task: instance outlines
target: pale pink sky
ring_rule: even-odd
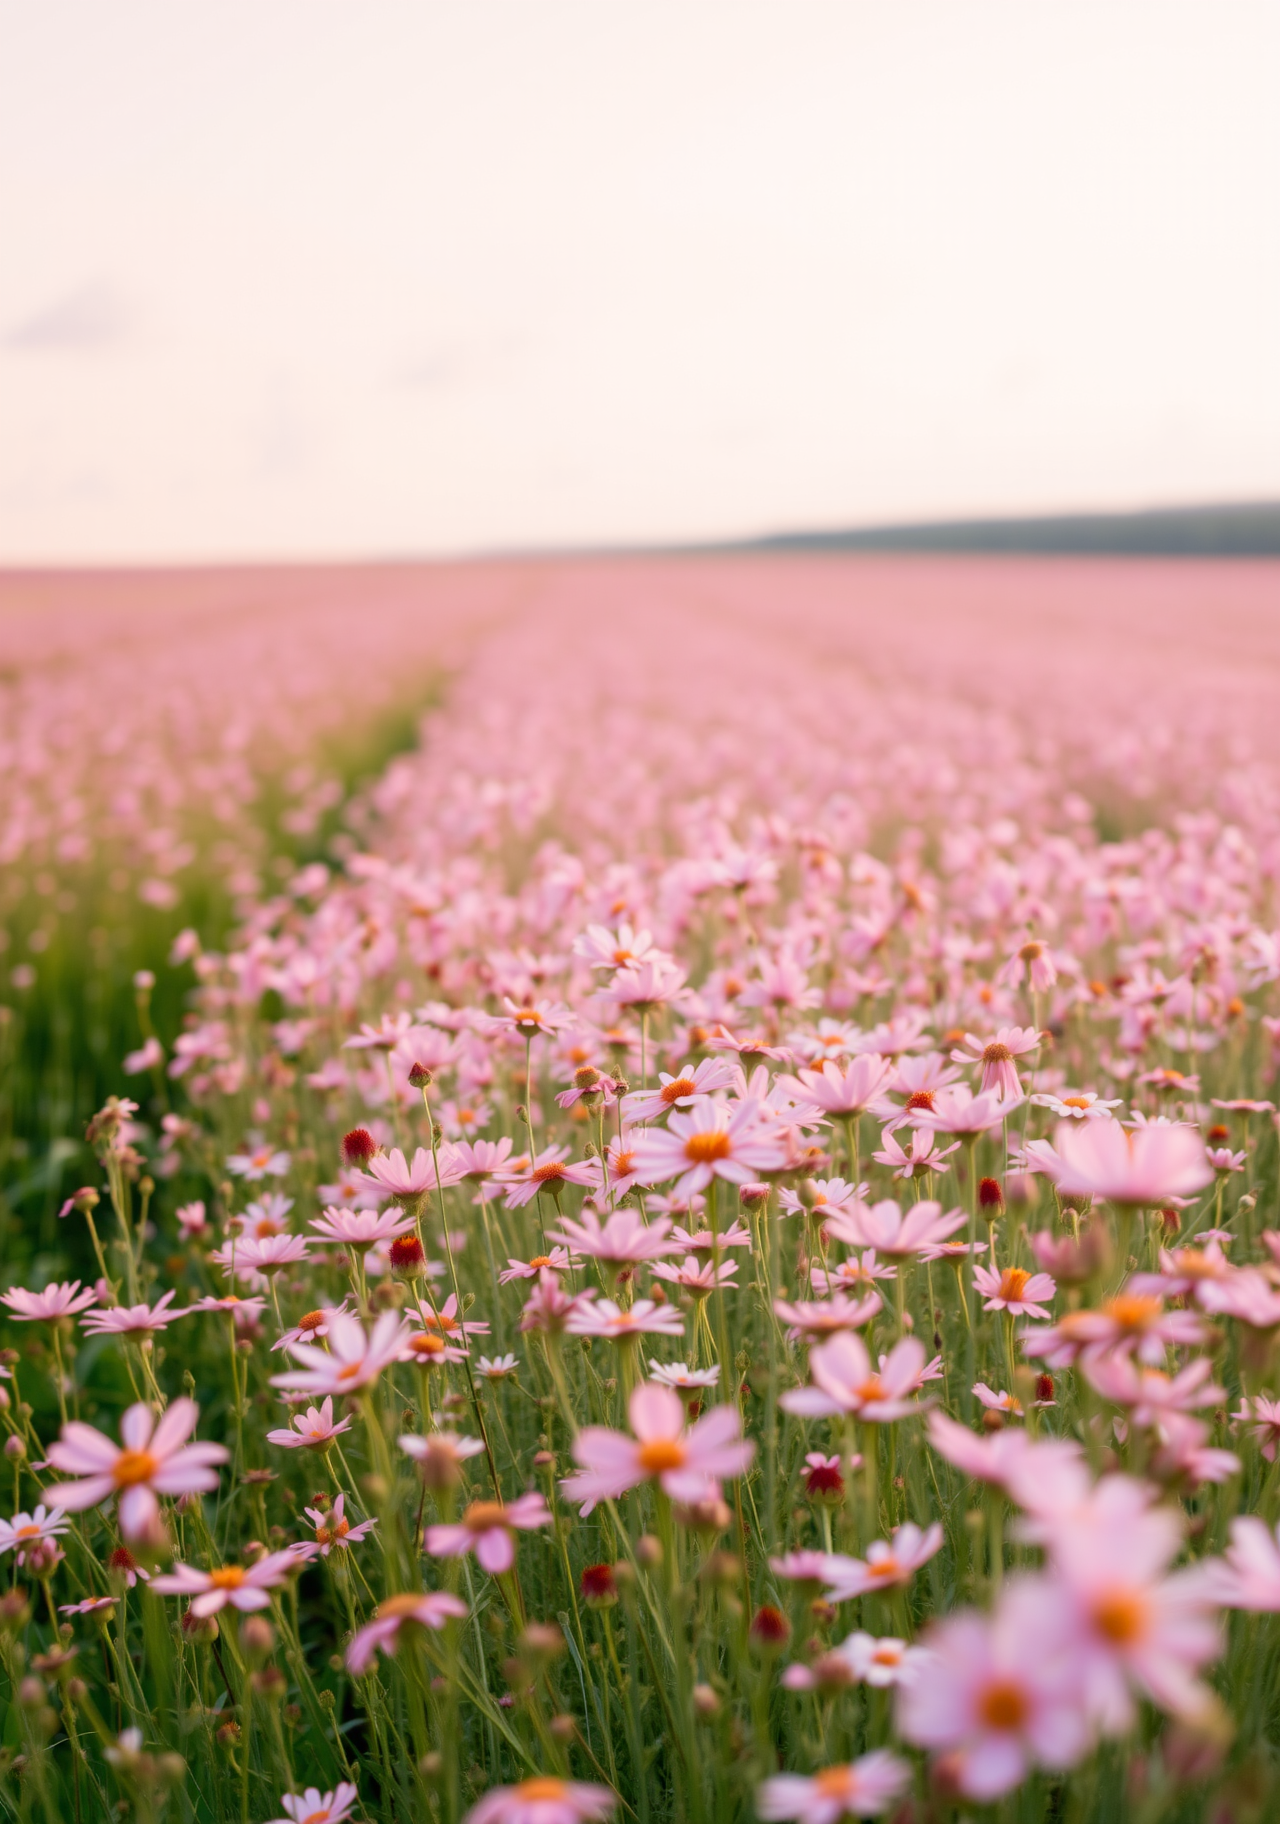
[[[776,0],[415,1],[223,0],[204,8],[138,0],[0,0],[0,561],[453,552],[516,545],[689,538],[933,515],[1280,496],[1280,9],[1270,0]]]

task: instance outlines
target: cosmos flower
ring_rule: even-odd
[[[329,1322],[328,1351],[303,1341],[288,1344],[288,1351],[303,1368],[272,1377],[272,1384],[286,1390],[323,1396],[353,1394],[372,1384],[390,1363],[400,1359],[411,1328],[396,1311],[386,1311],[379,1316],[371,1333],[367,1334],[356,1318],[344,1312],[334,1312]]]
[[[379,1242],[394,1239],[411,1231],[415,1226],[414,1217],[396,1213],[394,1208],[381,1213],[375,1209],[344,1208],[332,1206],[325,1209],[321,1217],[311,1220],[309,1225],[321,1239],[355,1247],[370,1247]]]
[[[276,1149],[269,1144],[256,1147],[249,1152],[229,1155],[226,1160],[226,1169],[234,1176],[241,1177],[250,1182],[260,1181],[269,1176],[281,1177],[287,1174],[291,1165],[291,1156],[287,1151]]]
[[[800,1824],[838,1824],[841,1819],[859,1819],[882,1815],[910,1784],[911,1770],[907,1763],[887,1749],[879,1747],[851,1763],[826,1767],[812,1775],[780,1774],[766,1779],[756,1792],[757,1815],[763,1820],[796,1820]]]
[[[322,1792],[317,1787],[308,1787],[300,1794],[287,1793],[281,1796],[281,1804],[286,1815],[270,1821],[270,1824],[346,1824],[357,1798],[358,1789],[355,1784],[341,1781],[335,1789]]]
[[[943,1547],[943,1530],[936,1522],[923,1530],[910,1521],[894,1529],[890,1541],[876,1540],[868,1547],[865,1560],[829,1553],[824,1560],[824,1580],[829,1587],[829,1599],[835,1602],[851,1600],[868,1592],[904,1585]]]
[[[329,1510],[307,1507],[303,1510],[315,1529],[315,1543],[321,1555],[327,1557],[335,1547],[344,1551],[352,1545],[360,1542],[377,1524],[376,1518],[369,1518],[353,1526],[345,1517],[345,1493],[339,1492]]]
[[[0,1296],[0,1301],[9,1308],[15,1320],[20,1322],[53,1321],[84,1311],[97,1303],[98,1293],[93,1289],[81,1290],[81,1281],[51,1283],[36,1293],[20,1287],[12,1287]]]
[[[481,1568],[496,1576],[508,1571],[514,1562],[514,1532],[532,1530],[551,1524],[553,1518],[541,1493],[535,1491],[519,1496],[514,1502],[478,1501],[470,1503],[459,1523],[444,1523],[427,1527],[424,1549],[433,1557],[454,1557],[474,1553]]]
[[[636,1140],[636,1168],[645,1182],[677,1181],[676,1187],[681,1196],[706,1189],[716,1178],[740,1185],[785,1163],[786,1156],[774,1123],[767,1118],[758,1102],[747,1100],[731,1106],[701,1098],[687,1109],[670,1114],[666,1129],[648,1129]]]
[[[999,1272],[975,1263],[973,1270],[974,1283],[985,1301],[983,1309],[1007,1312],[1010,1316],[1031,1316],[1037,1318],[1047,1318],[1049,1313],[1043,1301],[1052,1300],[1056,1292],[1055,1281],[1046,1273],[1033,1274],[1016,1267],[1008,1267]]]
[[[229,1564],[206,1571],[178,1562],[171,1572],[154,1576],[150,1587],[157,1593],[191,1596],[191,1613],[203,1619],[215,1614],[228,1605],[245,1612],[256,1611],[270,1606],[269,1591],[282,1585],[298,1567],[302,1556],[317,1549],[309,1544],[266,1555],[249,1565]]]
[[[724,1059],[704,1058],[696,1064],[686,1064],[674,1076],[660,1071],[658,1088],[651,1090],[635,1090],[624,1096],[624,1107],[628,1119],[633,1122],[644,1121],[664,1116],[674,1109],[688,1109],[698,1100],[728,1086],[733,1078],[732,1068]]]
[[[266,1441],[290,1449],[304,1448],[316,1451],[326,1451],[336,1437],[350,1428],[351,1417],[345,1417],[335,1422],[333,1416],[333,1400],[328,1396],[319,1408],[311,1406],[302,1414],[291,1414],[290,1429],[277,1429],[266,1433]]]
[[[967,1218],[962,1210],[954,1209],[944,1214],[939,1203],[925,1199],[911,1205],[905,1213],[896,1202],[886,1199],[871,1205],[859,1202],[849,1214],[829,1217],[826,1226],[829,1237],[854,1246],[874,1248],[878,1254],[900,1259],[916,1255],[944,1241],[965,1225]]]
[[[919,1389],[925,1362],[924,1348],[915,1337],[904,1337],[874,1366],[862,1338],[846,1330],[811,1349],[809,1360],[811,1386],[786,1390],[778,1400],[784,1410],[803,1417],[831,1416],[848,1412],[863,1422],[888,1423],[903,1418],[915,1409],[912,1396]]]
[[[11,1520],[0,1519],[0,1555],[13,1549],[18,1565],[24,1565],[31,1548],[55,1539],[69,1531],[69,1525],[63,1509],[56,1507],[50,1510],[40,1503],[31,1514],[23,1512],[15,1514]]]
[[[149,1337],[172,1322],[189,1314],[187,1310],[173,1310],[171,1305],[176,1293],[172,1289],[162,1294],[154,1306],[142,1303],[129,1307],[119,1306],[91,1311],[81,1319],[81,1325],[87,1334],[96,1335],[107,1334]]]
[[[467,1813],[463,1824],[595,1824],[610,1817],[618,1805],[616,1795],[607,1787],[548,1776],[535,1776],[510,1787],[499,1787],[489,1790]]]
[[[994,1094],[1007,1102],[1020,1100],[1024,1094],[1014,1060],[1037,1049],[1041,1042],[1041,1034],[1034,1028],[1002,1027],[993,1037],[985,1040],[967,1032],[963,1042],[964,1048],[951,1052],[953,1061],[963,1064],[981,1064],[980,1095]]]
[[[1060,1191],[1067,1196],[1087,1194],[1126,1206],[1159,1207],[1173,1198],[1193,1195],[1211,1181],[1213,1175],[1199,1133],[1188,1127],[1150,1125],[1130,1130],[1113,1121],[1061,1122],[1055,1134],[1054,1145],[1060,1164],[1055,1174]]]
[[[602,1426],[588,1426],[579,1432],[571,1448],[580,1472],[563,1479],[560,1486],[567,1500],[581,1503],[580,1512],[585,1518],[601,1500],[613,1500],[647,1480],[656,1479],[665,1494],[674,1501],[693,1504],[717,1492],[720,1480],[742,1475],[756,1453],[754,1443],[742,1438],[741,1416],[736,1406],[726,1405],[713,1409],[687,1428],[684,1404],[672,1389],[650,1382],[635,1388],[629,1399],[628,1413],[634,1437]]]
[[[151,1408],[141,1402],[128,1407],[120,1419],[120,1446],[80,1420],[64,1424],[59,1440],[48,1448],[49,1466],[79,1479],[45,1488],[49,1503],[77,1513],[119,1496],[119,1523],[126,1539],[137,1540],[154,1533],[159,1517],[157,1495],[178,1496],[214,1490],[219,1482],[215,1466],[228,1460],[228,1449],[216,1443],[186,1444],[199,1418],[196,1403],[185,1397],[174,1400],[157,1422]]]
[[[639,1299],[625,1309],[610,1299],[601,1298],[588,1301],[580,1300],[566,1316],[565,1329],[571,1335],[598,1337],[619,1343],[629,1343],[646,1334],[684,1336],[684,1320],[679,1310],[668,1304]]]
[[[362,1678],[367,1674],[379,1649],[389,1656],[394,1656],[406,1631],[419,1627],[439,1632],[452,1619],[464,1619],[468,1613],[466,1604],[450,1592],[434,1591],[394,1595],[379,1603],[374,1619],[356,1632],[347,1649],[347,1668],[353,1677]]]

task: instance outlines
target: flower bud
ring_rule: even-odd
[[[408,1072],[408,1081],[411,1087],[420,1090],[430,1087],[433,1081],[433,1075],[429,1068],[419,1062],[415,1061]]]
[[[4,1454],[10,1461],[21,1461],[25,1459],[27,1453],[25,1444],[22,1438],[15,1433],[10,1435],[5,1441]]]
[[[396,1238],[390,1243],[389,1256],[392,1271],[398,1280],[412,1281],[423,1276],[426,1264],[424,1251],[421,1243],[415,1235],[406,1234]]]
[[[762,1605],[756,1612],[750,1625],[749,1634],[752,1646],[761,1657],[775,1657],[785,1646],[791,1635],[790,1623],[781,1611],[771,1605]]]
[[[581,1575],[581,1590],[583,1601],[590,1607],[602,1608],[611,1606],[618,1601],[617,1583],[612,1565],[605,1563],[586,1566]]]
[[[663,1563],[663,1548],[660,1540],[655,1535],[643,1534],[636,1542],[635,1554],[638,1562],[646,1568],[656,1568]]]
[[[367,1129],[357,1127],[344,1134],[342,1142],[342,1158],[345,1165],[352,1166],[362,1166],[367,1164],[377,1151],[376,1143]]]
[[[700,1718],[709,1719],[717,1715],[721,1707],[720,1698],[712,1687],[706,1684],[698,1684],[693,1688],[692,1699],[695,1712]]]
[[[980,1211],[986,1220],[993,1221],[1005,1212],[1005,1202],[1002,1188],[997,1178],[985,1177],[980,1180],[978,1187],[978,1203]]]

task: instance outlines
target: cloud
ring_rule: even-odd
[[[52,302],[3,334],[3,345],[11,349],[36,353],[77,352],[97,352],[117,345],[128,337],[132,326],[131,313],[121,299],[108,285],[91,281]]]

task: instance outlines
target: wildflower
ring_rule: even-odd
[[[539,1331],[545,1334],[554,1334],[564,1331],[570,1319],[581,1312],[594,1296],[594,1291],[573,1295],[563,1292],[555,1273],[547,1269],[541,1269],[538,1276],[539,1283],[527,1302],[520,1320],[521,1332]]]
[[[996,980],[1003,986],[1019,987],[1025,978],[1034,993],[1044,993],[1053,988],[1058,979],[1058,969],[1052,953],[1047,945],[1034,937],[1028,937],[1011,955],[997,973]]]
[[[301,1794],[285,1793],[280,1802],[287,1816],[270,1821],[270,1824],[345,1824],[357,1799],[357,1786],[349,1782],[340,1782],[336,1789],[321,1793],[317,1787],[308,1787]]]
[[[685,1362],[663,1365],[651,1359],[649,1364],[651,1380],[660,1385],[682,1392],[693,1393],[716,1386],[720,1377],[720,1365],[716,1363],[705,1369],[692,1369]]]
[[[385,1311],[368,1336],[356,1318],[344,1312],[335,1312],[329,1321],[329,1351],[299,1341],[288,1345],[288,1352],[304,1367],[272,1378],[272,1384],[289,1391],[319,1395],[342,1395],[355,1393],[372,1384],[389,1364],[401,1358],[409,1327],[395,1311]]]
[[[845,1487],[844,1478],[841,1472],[841,1458],[837,1455],[827,1456],[820,1452],[808,1452],[805,1458],[805,1467],[802,1476],[806,1494],[819,1501],[837,1503],[843,1499]]]
[[[869,1188],[863,1183],[856,1184],[837,1178],[833,1179],[811,1179],[805,1182],[803,1196],[786,1186],[779,1190],[781,1213],[787,1216],[795,1214],[812,1214],[816,1220],[824,1220],[833,1214],[847,1214]]]
[[[864,1422],[887,1423],[902,1418],[915,1409],[911,1396],[918,1390],[925,1361],[924,1349],[915,1337],[903,1337],[874,1369],[864,1342],[852,1332],[843,1332],[813,1348],[808,1361],[812,1386],[789,1390],[780,1396],[779,1405],[795,1415],[808,1417],[850,1413]]]
[[[1212,1373],[1212,1362],[1202,1357],[1192,1360],[1173,1377],[1156,1368],[1138,1366],[1129,1355],[1106,1353],[1096,1357],[1085,1355],[1080,1367],[1091,1386],[1105,1398],[1128,1408],[1133,1422],[1139,1425],[1156,1425],[1171,1412],[1185,1412],[1226,1399],[1225,1389],[1214,1385],[1205,1385]]]
[[[1051,1368],[1070,1366],[1084,1350],[1097,1355],[1107,1349],[1136,1355],[1146,1364],[1157,1367],[1164,1358],[1166,1346],[1194,1345],[1204,1340],[1204,1323],[1194,1312],[1166,1311],[1160,1297],[1123,1291],[1097,1308],[1069,1312],[1052,1327],[1020,1333],[1025,1354],[1042,1357]]]
[[[173,1572],[154,1576],[150,1585],[157,1594],[189,1595],[191,1612],[203,1620],[229,1605],[245,1613],[270,1607],[269,1591],[282,1585],[299,1563],[299,1548],[292,1547],[287,1550],[268,1554],[249,1566],[230,1564],[206,1571],[181,1563],[174,1564]],[[305,1549],[308,1554],[316,1549],[308,1545]]]
[[[1112,1110],[1122,1105],[1120,1098],[1104,1099],[1094,1090],[1064,1090],[1059,1093],[1044,1093],[1032,1095],[1030,1099],[1032,1105],[1047,1108],[1062,1121],[1089,1121],[1110,1119]]]
[[[481,1378],[496,1382],[513,1377],[518,1372],[518,1363],[515,1355],[510,1353],[494,1358],[481,1355],[476,1371]]]
[[[752,1247],[751,1232],[738,1218],[728,1227],[718,1232],[705,1228],[691,1231],[677,1225],[671,1231],[673,1241],[704,1260],[715,1253],[717,1246],[722,1253],[728,1249],[742,1247],[750,1251]]]
[[[634,1437],[596,1425],[584,1428],[573,1442],[573,1454],[580,1471],[560,1482],[566,1499],[583,1503],[579,1511],[585,1518],[601,1500],[612,1499],[654,1477],[672,1501],[695,1503],[717,1493],[721,1479],[742,1475],[754,1455],[754,1443],[741,1437],[741,1415],[733,1405],[717,1407],[686,1430],[684,1405],[675,1393],[666,1387],[646,1382],[631,1393],[628,1411]]]
[[[1280,1612],[1280,1536],[1260,1518],[1246,1514],[1231,1519],[1230,1542],[1223,1559],[1204,1561],[1192,1575],[1198,1575],[1213,1600],[1225,1607],[1256,1612]]]
[[[748,1182],[760,1172],[780,1168],[785,1162],[785,1154],[774,1127],[755,1100],[743,1100],[733,1108],[708,1100],[699,1100],[687,1110],[671,1113],[666,1129],[648,1129],[636,1142],[636,1167],[646,1181],[661,1182],[676,1178],[678,1193],[685,1195],[706,1189],[716,1178],[739,1184]]]
[[[616,1267],[651,1260],[677,1251],[677,1246],[670,1238],[671,1220],[663,1216],[648,1224],[639,1212],[629,1207],[611,1214],[603,1224],[593,1210],[584,1208],[581,1221],[562,1217],[560,1229],[548,1232],[548,1239],[570,1247],[576,1252]]]
[[[0,1556],[12,1549],[15,1553],[15,1560],[18,1565],[24,1565],[32,1548],[53,1540],[69,1531],[69,1526],[62,1508],[47,1509],[44,1504],[39,1504],[31,1514],[23,1512],[15,1514],[11,1520],[0,1519]]]
[[[875,1161],[892,1168],[894,1177],[900,1179],[911,1179],[916,1172],[931,1172],[941,1170],[947,1158],[958,1149],[960,1142],[955,1140],[949,1147],[939,1147],[937,1137],[920,1128],[912,1133],[910,1151],[904,1149],[886,1127],[882,1137],[881,1148],[872,1154]]]
[[[260,1181],[268,1176],[282,1177],[288,1173],[291,1163],[291,1155],[286,1151],[274,1149],[270,1144],[256,1147],[247,1153],[229,1155],[226,1161],[226,1169],[234,1176],[242,1177],[251,1182]]]
[[[410,1164],[401,1148],[393,1148],[388,1156],[375,1155],[369,1158],[367,1168],[370,1176],[394,1198],[412,1201],[437,1188],[436,1164],[431,1153],[422,1147],[417,1147]],[[446,1152],[441,1164],[440,1183],[446,1185],[455,1181],[447,1169],[452,1161]]]
[[[642,1121],[666,1115],[673,1109],[687,1109],[698,1100],[728,1086],[732,1079],[732,1069],[723,1059],[706,1058],[695,1064],[686,1064],[675,1075],[659,1072],[659,1087],[655,1090],[639,1090],[631,1092],[624,1098],[624,1108],[629,1121]]]
[[[174,1310],[170,1308],[175,1292],[171,1290],[162,1294],[154,1307],[141,1303],[131,1307],[118,1306],[113,1308],[93,1310],[81,1319],[81,1326],[88,1335],[109,1334],[149,1337],[172,1322],[189,1314],[188,1310]]]
[[[651,1269],[655,1276],[669,1283],[678,1285],[696,1298],[707,1297],[715,1288],[735,1285],[738,1268],[735,1261],[722,1262],[717,1269],[712,1261],[702,1262],[691,1255],[676,1263],[654,1262]]]
[[[81,1281],[51,1283],[37,1293],[14,1286],[0,1296],[0,1301],[10,1309],[16,1322],[53,1321],[84,1311],[97,1303],[98,1293],[93,1289],[81,1290]]]
[[[327,1450],[337,1436],[349,1429],[352,1421],[347,1416],[334,1423],[333,1416],[333,1400],[328,1396],[317,1410],[315,1406],[308,1407],[305,1413],[291,1415],[291,1429],[270,1430],[266,1435],[267,1441],[285,1448],[306,1448],[312,1450]]]
[[[211,1226],[208,1222],[205,1203],[201,1200],[196,1200],[188,1204],[178,1207],[175,1213],[182,1238],[187,1241],[201,1240],[211,1232]]]
[[[765,1780],[756,1793],[757,1815],[764,1820],[798,1820],[800,1824],[839,1824],[840,1819],[873,1817],[883,1814],[908,1786],[911,1777],[909,1765],[889,1750],[880,1747],[864,1755],[855,1762],[825,1768],[813,1775],[778,1774]]]
[[[400,1448],[417,1462],[423,1481],[431,1488],[453,1487],[459,1479],[463,1462],[484,1451],[483,1441],[477,1438],[461,1437],[447,1431],[434,1431],[423,1435],[403,1434],[398,1441]]]
[[[836,1602],[851,1600],[868,1592],[904,1585],[940,1550],[943,1542],[943,1529],[936,1522],[923,1530],[910,1521],[894,1529],[890,1541],[878,1540],[871,1543],[864,1561],[835,1553],[824,1557],[824,1580],[829,1586],[829,1599]]]
[[[1033,1441],[1022,1431],[1005,1429],[979,1436],[943,1413],[932,1410],[927,1419],[929,1442],[937,1452],[970,1478],[1003,1488],[1020,1499],[1020,1491],[1040,1481],[1046,1487],[1053,1471],[1065,1465],[1069,1472],[1081,1462],[1080,1447],[1068,1440]]]
[[[843,1119],[858,1117],[880,1098],[894,1073],[894,1067],[889,1059],[871,1054],[853,1057],[844,1068],[831,1059],[824,1059],[816,1068],[799,1070],[795,1076],[778,1078],[779,1087],[791,1092],[798,1101],[816,1104],[825,1114]]]
[[[937,1092],[932,1109],[920,1109],[913,1117],[914,1124],[951,1135],[977,1137],[1004,1123],[1019,1104],[1019,1096],[1006,1101],[995,1091],[981,1093],[975,1096],[964,1084],[955,1084]]]
[[[1157,1207],[1176,1197],[1192,1195],[1209,1183],[1213,1175],[1200,1137],[1192,1128],[1150,1125],[1130,1130],[1114,1122],[1092,1121],[1081,1124],[1066,1121],[1057,1128],[1054,1144],[1060,1163],[1055,1173],[1060,1191],[1067,1195],[1091,1195],[1126,1206]]]
[[[592,924],[573,941],[573,954],[586,960],[591,968],[617,970],[645,960],[653,950],[651,932],[643,929],[637,931],[629,924],[623,922],[614,933],[601,924]]]
[[[308,1238],[286,1234],[271,1234],[262,1238],[242,1237],[211,1254],[209,1258],[216,1265],[239,1278],[262,1284],[262,1276],[269,1276],[310,1257]]]
[[[768,1564],[776,1577],[816,1591],[826,1580],[828,1556],[824,1551],[794,1551],[782,1557],[771,1557]]]
[[[788,1338],[794,1340],[802,1336],[808,1341],[816,1337],[829,1337],[845,1331],[859,1328],[877,1315],[882,1308],[882,1301],[878,1293],[873,1291],[860,1300],[851,1299],[840,1290],[821,1302],[789,1302],[779,1298],[774,1301],[774,1310],[778,1318],[789,1325]]]
[[[126,1539],[140,1539],[154,1532],[159,1520],[158,1494],[174,1496],[210,1491],[218,1486],[215,1466],[228,1460],[227,1448],[214,1443],[186,1444],[197,1423],[198,1407],[186,1397],[175,1399],[157,1421],[150,1407],[141,1402],[128,1407],[120,1419],[121,1447],[84,1422],[71,1421],[62,1428],[60,1439],[48,1448],[50,1467],[81,1479],[48,1487],[45,1492],[51,1503],[77,1513],[119,1495],[119,1522]]]
[[[82,1616],[98,1614],[104,1616],[118,1605],[118,1597],[89,1597],[75,1603],[59,1605],[59,1613]]]
[[[1035,1766],[1059,1772],[1077,1763],[1091,1746],[1091,1731],[1082,1699],[1080,1672],[1071,1646],[1066,1598],[1045,1581],[1028,1579],[1008,1586],[993,1617],[964,1610],[930,1626],[921,1642],[929,1654],[897,1694],[897,1727],[904,1740],[946,1758],[947,1776],[965,1797],[987,1804],[1019,1784]]]
[[[918,1254],[944,1241],[964,1225],[967,1219],[963,1211],[955,1209],[943,1215],[940,1203],[923,1199],[904,1212],[893,1200],[883,1200],[873,1205],[857,1204],[849,1214],[828,1219],[827,1232],[830,1237],[858,1247],[867,1246],[874,1248],[878,1255],[903,1258]]]
[[[1055,1281],[1045,1273],[1032,1274],[1023,1269],[1010,1266],[999,1273],[976,1263],[973,1269],[974,1283],[985,1299],[984,1309],[1006,1311],[1012,1316],[1048,1317],[1049,1313],[1042,1301],[1052,1300],[1056,1292]]]
[[[617,1805],[616,1795],[607,1787],[548,1776],[538,1776],[519,1782],[516,1786],[492,1788],[467,1814],[462,1824],[594,1824],[611,1816]]]
[[[552,1036],[571,1022],[572,1016],[564,1005],[543,1000],[519,1005],[509,997],[504,997],[505,1014],[494,1018],[494,1026],[511,1030],[527,1041],[539,1036]]]
[[[1024,1416],[1024,1411],[1021,1401],[1013,1394],[1006,1390],[995,1391],[984,1382],[978,1382],[973,1385],[972,1392],[986,1411],[1020,1418]],[[1036,1401],[1037,1406],[1047,1402]]]
[[[505,1200],[508,1208],[523,1207],[544,1190],[557,1198],[564,1186],[572,1184],[595,1190],[600,1183],[601,1171],[599,1161],[591,1157],[575,1164],[567,1159],[568,1148],[552,1146],[546,1149],[532,1160],[511,1166],[499,1175],[499,1182],[505,1190]]]
[[[355,1247],[370,1247],[379,1242],[393,1240],[408,1233],[414,1226],[414,1217],[396,1213],[395,1208],[382,1212],[372,1209],[343,1208],[331,1206],[326,1208],[320,1218],[312,1219],[309,1225],[321,1239]]]
[[[334,1307],[318,1307],[303,1314],[296,1326],[284,1332],[272,1346],[273,1350],[286,1349],[294,1342],[313,1343],[328,1335],[331,1321],[339,1315],[347,1315],[347,1302],[345,1298],[340,1306]]]
[[[487,1334],[490,1327],[488,1322],[479,1320],[463,1320],[458,1315],[458,1299],[456,1293],[451,1293],[443,1304],[437,1309],[420,1301],[414,1315],[425,1329],[436,1331],[446,1337],[460,1337],[475,1334]]]
[[[434,1591],[394,1595],[379,1604],[373,1621],[367,1624],[354,1635],[347,1650],[347,1668],[354,1678],[363,1678],[369,1670],[379,1648],[387,1655],[395,1655],[405,1629],[420,1627],[441,1631],[450,1619],[463,1619],[468,1613],[466,1604],[449,1592]]]
[[[520,1496],[513,1502],[479,1501],[469,1504],[460,1522],[432,1525],[425,1532],[425,1549],[434,1557],[453,1557],[465,1555],[473,1551],[481,1568],[496,1576],[508,1571],[514,1562],[513,1532],[535,1529],[552,1523],[552,1516],[541,1493],[534,1491]]]
[[[684,1321],[679,1311],[666,1304],[660,1305],[650,1300],[638,1299],[626,1310],[610,1299],[579,1300],[566,1317],[565,1328],[570,1335],[599,1337],[618,1342],[629,1342],[643,1334],[684,1336]]]
[[[656,951],[642,960],[635,961],[617,972],[609,985],[607,996],[621,1008],[631,1007],[641,1012],[647,1012],[672,1000],[680,991],[686,981],[685,972],[670,958]]]
[[[1254,1437],[1259,1441],[1261,1453],[1267,1461],[1274,1463],[1280,1441],[1280,1402],[1266,1394],[1258,1394],[1251,1399],[1242,1394],[1240,1407],[1232,1416],[1237,1423],[1248,1424]]]
[[[304,1512],[315,1528],[315,1542],[322,1556],[327,1557],[335,1546],[344,1550],[361,1541],[378,1522],[373,1517],[352,1526],[344,1514],[345,1494],[340,1492],[328,1510],[305,1507]]]
[[[572,1263],[569,1251],[564,1246],[557,1246],[547,1255],[534,1256],[527,1263],[508,1256],[508,1267],[498,1275],[499,1285],[505,1285],[519,1279],[537,1278],[543,1269],[556,1273],[568,1271]]]
[[[963,1064],[979,1063],[982,1068],[980,1095],[994,1094],[1007,1102],[1021,1100],[1023,1092],[1014,1059],[1037,1049],[1041,1042],[1041,1034],[1034,1028],[1003,1027],[988,1041],[966,1032],[963,1043],[968,1048],[951,1051],[952,1061]]]

